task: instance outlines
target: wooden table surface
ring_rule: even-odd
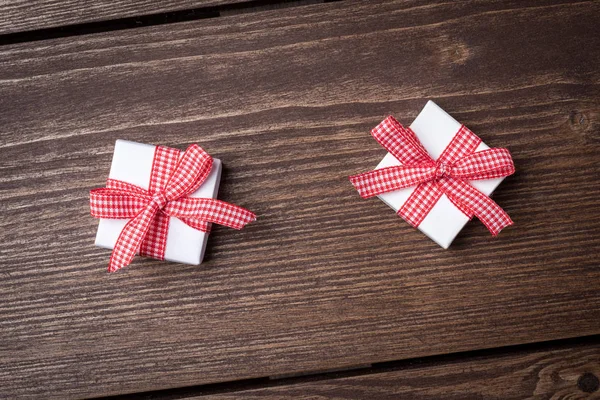
[[[192,1],[6,1],[0,7],[0,398],[76,398],[124,395],[129,398],[350,398],[379,399],[412,398],[600,398],[600,34],[600,3],[596,1],[308,1],[294,2]],[[196,142],[225,163],[219,198],[253,209],[260,218],[240,232],[216,226],[210,236],[205,262],[198,267],[137,257],[130,267],[110,275],[105,270],[110,252],[93,246],[97,222],[89,214],[89,190],[105,184],[116,138],[183,148]],[[386,152],[371,137],[368,131],[390,113],[408,125],[430,98],[492,146],[510,148],[518,171],[499,186],[493,197],[516,222],[493,239],[479,221],[471,221],[446,251],[406,224],[379,200],[361,200],[346,177],[374,167]]]

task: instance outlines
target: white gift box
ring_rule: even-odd
[[[109,178],[122,181],[139,186],[147,190],[149,186],[155,150],[156,146],[117,139],[115,146]],[[175,217],[170,217],[164,259],[170,261],[197,265],[202,262],[209,233],[200,231],[189,226]],[[95,242],[96,246],[109,249],[113,248],[123,228],[129,220],[125,219],[100,219]],[[212,169],[207,178],[197,191],[189,195],[189,197],[202,198],[217,198],[221,172],[221,163],[219,159],[214,158]]]
[[[436,160],[451,141],[462,125],[432,101],[428,102],[410,126],[431,157]],[[458,209],[444,193],[417,228],[446,250],[458,234],[470,219]],[[397,212],[408,199],[417,186],[377,195],[380,199]],[[484,180],[468,181],[471,185],[483,193],[489,196],[504,179],[504,177]],[[376,169],[402,165],[392,154],[388,153],[377,166]],[[476,152],[490,148],[482,142],[477,148]]]

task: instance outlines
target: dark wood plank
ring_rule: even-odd
[[[62,26],[102,21],[160,13],[237,3],[241,3],[248,0],[116,0],[83,0],[3,0],[0,4],[0,34],[4,34],[50,28]]]
[[[0,240],[1,294],[0,313],[0,395],[75,397],[132,392],[329,368],[600,333],[600,239],[599,94],[600,38],[594,33],[600,13],[599,2],[459,2],[395,1],[335,3],[58,40],[8,46],[0,49]],[[105,274],[109,252],[92,247],[97,222],[88,215],[88,189],[104,185],[115,138],[183,147],[195,141],[225,162],[221,198],[253,209],[260,219],[241,232],[215,227],[210,239],[207,262],[199,267],[139,259],[129,268],[116,274]],[[503,183],[494,197],[517,223],[493,240],[478,221],[470,223],[449,251],[444,251],[398,218],[381,201],[361,201],[345,177],[376,165],[385,153],[367,132],[390,112],[408,124],[430,97],[493,146],[509,146],[519,171]]]
[[[600,355],[600,346],[596,345],[570,347],[565,349],[512,354],[498,357],[494,356],[479,357],[465,361],[444,362],[432,365],[418,365],[398,370],[393,370],[380,373],[314,381],[242,391],[232,393],[194,397],[198,400],[259,399],[363,399],[367,400],[374,399],[382,400],[391,399],[491,399],[599,399]]]

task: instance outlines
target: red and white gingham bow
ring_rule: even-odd
[[[164,258],[170,216],[176,217],[193,228],[207,232],[210,228],[210,223],[215,223],[236,229],[240,229],[256,219],[255,214],[241,207],[215,199],[186,197],[198,189],[207,178],[212,168],[213,160],[200,146],[193,144],[180,157],[180,150],[160,146],[156,147],[152,171],[148,190],[122,181],[109,179],[106,188],[95,189],[90,192],[91,215],[97,218],[131,219],[124,227],[113,249],[108,268],[110,273],[129,265],[138,249],[140,254],[160,259]]]
[[[466,181],[489,179],[511,175],[515,170],[509,151],[504,148],[493,148],[475,152],[482,140],[463,125],[436,161],[432,159],[411,129],[403,127],[394,117],[390,116],[371,131],[374,138],[403,165],[388,167],[353,176],[349,179],[363,198],[369,198],[380,194],[418,185],[397,213],[416,228],[444,193],[469,219],[476,215],[495,237],[504,227],[514,224],[507,213],[490,198],[473,187]]]

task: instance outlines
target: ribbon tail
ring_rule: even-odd
[[[461,203],[465,209],[470,210],[487,228],[493,236],[497,236],[502,229],[513,224],[513,222],[507,213],[495,202],[490,198],[472,186],[462,180],[450,178],[444,178],[439,182],[445,194],[455,203]]]
[[[428,181],[417,186],[410,196],[397,213],[399,215],[415,228],[419,226],[423,220],[435,205],[443,193],[434,181]]]
[[[197,219],[204,221],[218,224],[239,230],[249,223],[256,220],[256,215],[250,211],[246,209],[236,205],[219,200],[211,199],[207,199],[208,201]]]
[[[186,197],[171,202],[165,207],[164,212],[169,215],[176,217],[187,223],[193,227],[203,222],[208,223],[214,223],[239,230],[252,221],[256,220],[256,215],[250,211],[246,209],[230,203],[215,199],[203,198],[192,198]],[[190,224],[190,220],[195,220]]]
[[[180,220],[189,226],[195,229],[203,232],[210,233],[212,223],[192,218],[179,218]]]
[[[130,264],[133,258],[140,248],[141,244],[149,229],[155,217],[159,207],[152,201],[148,206],[126,224],[121,232],[112,252],[108,267],[108,272],[114,272]]]
[[[161,212],[157,212],[151,222],[148,230],[140,245],[139,251],[139,255],[145,257],[151,257],[160,260],[164,260],[164,257],[166,249],[166,239],[168,235],[170,220],[169,216]]]

